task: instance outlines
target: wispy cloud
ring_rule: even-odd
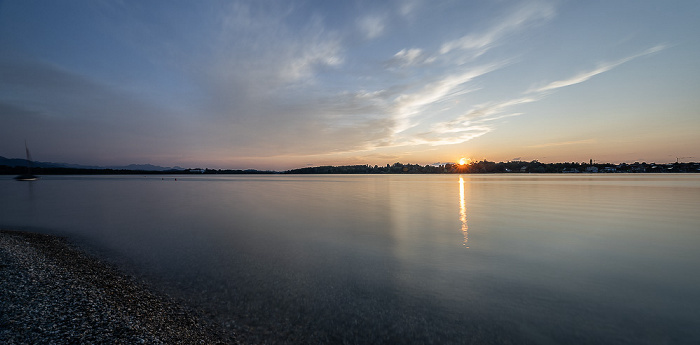
[[[385,26],[384,27],[385,17],[378,15],[375,14],[371,15],[367,15],[362,17],[357,21],[357,25],[360,30],[365,36],[366,38],[371,39],[375,38],[379,36],[383,33]]]
[[[494,129],[491,126],[474,124],[468,124],[464,127],[449,133],[441,133],[433,131],[420,133],[414,137],[410,144],[415,145],[429,145],[433,146],[457,144],[472,140],[488,133]]]
[[[464,85],[474,79],[499,68],[505,64],[492,64],[483,66],[462,74],[447,76],[427,85],[415,93],[399,95],[394,105],[395,121],[393,145],[417,145],[422,144],[435,145],[456,144],[471,140],[488,133],[495,129],[493,121],[521,115],[521,112],[513,112],[511,108],[524,104],[540,101],[550,92],[563,87],[584,82],[596,75],[603,73],[632,60],[665,49],[665,45],[658,45],[640,53],[629,56],[614,62],[602,65],[594,70],[579,74],[569,79],[553,82],[543,87],[526,91],[524,96],[500,102],[494,102],[478,105],[452,119],[432,124],[429,131],[414,134],[409,138],[405,136],[396,136],[410,128],[414,127],[419,123],[413,119],[420,116],[428,106],[443,102],[451,97],[471,91]],[[561,142],[530,146],[532,148],[594,143],[595,139]],[[407,62],[414,60],[423,54],[422,50],[403,50],[396,57],[404,58]]]
[[[324,39],[320,37],[306,44],[299,46],[295,48],[296,52],[290,53],[293,57],[285,63],[281,65],[280,74],[283,80],[296,81],[311,75],[313,68],[321,66],[328,66],[332,67],[340,65],[343,61],[341,54],[341,45],[338,40],[328,39]]]
[[[449,120],[430,125],[421,122],[421,118],[430,117],[436,113],[435,105],[445,104],[445,108],[436,112],[446,112],[455,109],[453,104],[447,104],[448,100],[479,90],[479,86],[469,84],[476,78],[503,67],[506,63],[490,62],[463,72],[455,72],[464,69],[463,53],[468,52],[471,57],[475,58],[497,45],[509,34],[520,31],[527,27],[551,19],[555,13],[553,5],[547,2],[525,3],[509,12],[506,16],[496,21],[484,31],[469,34],[457,39],[443,43],[437,52],[430,53],[418,48],[406,48],[399,51],[385,63],[388,68],[418,68],[442,59],[440,65],[444,68],[442,76],[418,90],[403,93],[396,98],[392,105],[393,121],[394,127],[391,145],[412,145],[425,144],[434,145],[451,144],[468,141],[492,131],[494,127],[486,122],[517,115],[521,113],[505,113],[507,109],[516,105],[536,101],[537,97],[525,97],[507,101],[476,106],[465,113]],[[408,134],[409,129],[427,125],[431,131]],[[454,52],[460,56],[456,59],[442,58]]]
[[[483,54],[505,36],[523,29],[525,26],[552,18],[555,13],[553,6],[545,2],[526,3],[508,15],[503,19],[484,31],[479,33],[472,33],[451,41],[444,43],[439,50],[440,54],[446,54],[455,50],[468,51],[473,51],[475,56]]]
[[[542,87],[527,91],[529,92],[545,92],[585,82],[595,76],[611,70],[623,64],[639,57],[645,56],[665,49],[665,45],[658,45],[644,51],[644,52],[627,57],[614,62],[602,64],[593,70],[580,73],[568,79],[556,81],[550,83]]]
[[[535,3],[525,3],[511,11],[501,19],[494,21],[485,31],[470,33],[459,38],[442,43],[439,49],[435,52],[429,52],[419,48],[404,48],[399,51],[385,63],[386,67],[391,68],[415,67],[428,63],[432,63],[440,59],[445,60],[445,56],[450,56],[454,51],[458,57],[455,61],[445,61],[449,65],[461,65],[467,60],[471,60],[480,56],[496,45],[500,44],[501,40],[511,33],[520,32],[528,26],[551,19],[555,15],[554,6],[548,2],[539,2]]]
[[[389,67],[397,67],[402,68],[416,66],[421,65],[425,63],[430,63],[435,61],[435,57],[430,56],[422,50],[418,48],[412,48],[408,49],[403,49],[396,53],[392,58],[387,61],[386,65]]]
[[[341,39],[337,34],[327,29],[321,18],[313,17],[302,28],[291,28],[284,22],[289,13],[283,11],[258,13],[251,10],[246,6],[238,4],[219,14],[221,26],[213,28],[217,37],[210,46],[210,50],[204,58],[211,61],[195,61],[198,65],[213,69],[208,74],[236,79],[255,80],[257,84],[269,89],[273,87],[305,80],[312,77],[317,67],[338,66],[344,61]],[[265,79],[254,79],[257,75]]]
[[[399,133],[413,126],[409,119],[414,116],[429,105],[444,101],[452,95],[461,94],[469,91],[464,88],[466,83],[476,78],[492,71],[498,68],[501,65],[494,63],[470,69],[461,73],[452,75],[448,75],[438,80],[428,84],[424,87],[416,92],[404,94],[397,97],[394,104],[394,117],[396,120],[396,126],[393,133]]]
[[[587,139],[571,141],[555,142],[536,145],[527,146],[527,147],[532,148],[541,148],[552,147],[565,146],[572,145],[589,144],[593,144],[597,142],[597,139],[593,138],[589,138],[591,139]]]
[[[512,107],[518,105],[537,101],[537,98],[529,97],[514,99],[501,102],[479,105],[454,119],[434,124],[429,132],[421,133],[421,137],[424,142],[432,145],[455,144],[470,140],[490,132],[495,128],[489,122],[509,117],[521,115],[521,113],[508,113],[507,110]]]
[[[405,17],[409,17],[413,15],[419,7],[421,1],[419,0],[404,0],[399,3],[398,9],[398,13],[402,16]]]

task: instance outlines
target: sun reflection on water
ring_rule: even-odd
[[[468,243],[468,228],[466,212],[465,195],[465,191],[464,180],[462,176],[459,177],[460,195],[460,212],[461,230],[463,234],[463,245],[469,248]]]

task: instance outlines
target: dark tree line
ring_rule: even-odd
[[[627,164],[566,162],[562,163],[542,163],[536,160],[528,162],[521,161],[499,162],[492,162],[485,160],[462,165],[450,163],[438,165],[424,165],[395,163],[391,165],[382,166],[360,165],[307,167],[286,171],[287,174],[428,174],[451,173],[481,173],[485,174],[490,173],[659,173],[672,172],[681,173],[700,172],[700,163],[675,163],[671,164],[639,163]]]

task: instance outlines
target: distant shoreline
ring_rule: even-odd
[[[0,230],[0,323],[0,343],[40,343],[51,342],[57,344],[88,343],[106,343],[123,344],[146,343],[187,344],[195,343],[222,344],[238,343],[233,338],[202,319],[197,313],[180,305],[173,300],[150,289],[144,284],[117,269],[86,254],[72,245],[63,237],[9,230]]]
[[[490,162],[485,160],[461,165],[453,163],[426,165],[394,163],[383,166],[373,165],[316,166],[280,171],[245,169],[204,169],[156,170],[101,169],[44,167],[33,167],[32,173],[36,175],[199,175],[226,174],[231,175],[248,174],[263,175],[276,174],[490,174],[499,173],[504,174],[539,173],[545,174],[594,173],[700,173],[700,163],[696,162],[659,164],[642,162],[629,164],[625,163],[616,164],[610,163],[578,163],[574,162],[556,163],[543,163],[536,161],[530,161]],[[0,165],[0,175],[20,175],[26,173],[26,166],[14,166]]]

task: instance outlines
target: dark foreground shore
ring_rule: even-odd
[[[197,313],[182,306],[165,296],[153,291],[135,279],[113,267],[87,255],[70,244],[64,238],[25,232],[0,230],[0,344],[44,344],[104,343],[117,344],[224,344],[237,343],[231,336],[227,336],[199,317]]]

